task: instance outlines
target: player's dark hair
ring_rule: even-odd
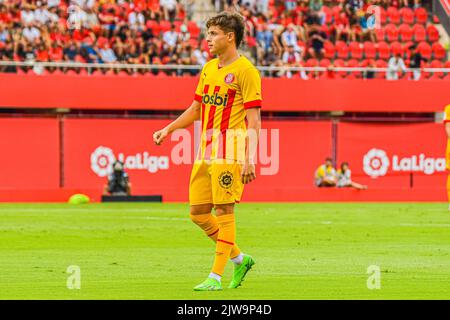
[[[344,162],[342,163],[341,164],[341,170],[344,171],[344,166],[348,166],[347,167],[349,166],[348,162]]]
[[[327,157],[325,160],[325,162],[333,162],[331,157]]]
[[[212,26],[216,26],[220,28],[223,32],[232,32],[235,34],[235,38],[236,48],[240,46],[243,38],[245,29],[244,18],[240,14],[233,12],[222,12],[217,15],[211,18],[210,17],[206,23],[207,29]]]

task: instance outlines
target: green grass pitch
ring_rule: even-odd
[[[243,252],[253,255],[257,263],[248,274],[243,286],[237,289],[226,289],[232,273],[232,263],[228,263],[223,280],[224,288],[223,292],[195,292],[191,289],[207,276],[213,261],[214,245],[188,218],[188,205],[183,204],[94,204],[74,206],[63,204],[0,204],[0,299],[278,299],[450,299],[450,215],[444,203],[353,203],[300,203],[296,204],[244,203],[237,206],[237,241]],[[367,289],[367,268],[371,265],[380,266],[381,288],[372,290]],[[72,264],[80,267],[81,289],[67,289],[67,268]]]

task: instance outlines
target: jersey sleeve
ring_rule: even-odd
[[[241,90],[243,98],[244,106],[245,109],[257,107],[262,107],[261,78],[259,72],[256,68],[252,67],[244,71],[241,77],[240,82]]]
[[[444,123],[450,122],[450,104],[445,107],[444,116]]]
[[[200,103],[202,102],[203,88],[203,80],[205,76],[205,74],[206,64],[202,69],[200,73],[200,75],[196,90],[195,89],[194,100]]]

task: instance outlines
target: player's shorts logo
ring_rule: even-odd
[[[231,172],[227,171],[223,172],[222,172],[219,177],[219,183],[222,188],[228,189],[232,186],[234,179],[233,180],[233,175]]]
[[[229,84],[233,83],[233,82],[235,78],[234,74],[230,73],[226,75],[224,80],[225,82],[225,83]]]
[[[373,148],[364,156],[363,161],[363,169],[366,174],[374,178],[385,175],[386,174],[390,164],[389,158],[384,150]]]

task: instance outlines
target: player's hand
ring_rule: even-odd
[[[253,163],[246,162],[243,166],[242,171],[241,177],[242,181],[243,184],[247,184],[256,179],[255,166]]]
[[[168,135],[169,134],[167,129],[165,127],[164,129],[154,132],[153,136],[153,140],[156,145],[160,145]]]

